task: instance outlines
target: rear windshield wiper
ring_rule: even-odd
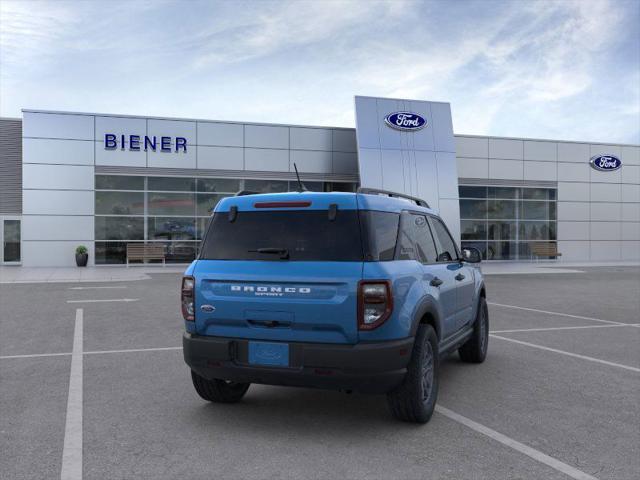
[[[260,248],[247,251],[249,252],[254,253],[273,254],[279,254],[281,259],[289,259],[289,254],[288,250],[284,248],[270,247]]]

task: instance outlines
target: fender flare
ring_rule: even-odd
[[[429,314],[433,319],[433,326],[436,332],[437,337],[440,342],[441,338],[442,326],[439,310],[437,306],[437,302],[430,296],[426,296],[422,301],[416,310],[411,328],[411,336],[415,337],[418,327],[425,315]]]

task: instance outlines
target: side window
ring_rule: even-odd
[[[416,245],[418,256],[418,260],[424,263],[431,263],[436,261],[436,249],[426,217],[422,215],[411,215],[413,218],[413,226],[415,234]]]
[[[437,262],[448,262],[458,259],[457,251],[453,240],[441,220],[430,216],[429,221],[437,241]]]
[[[400,227],[399,231],[396,255],[396,260],[418,260],[418,258],[415,245],[416,245],[415,234],[413,223],[413,216],[407,212],[403,212],[401,215]]]
[[[426,217],[422,215],[403,212],[401,219],[401,224],[398,245],[397,259],[402,260],[416,260],[422,263],[430,263],[436,261],[436,249]]]
[[[361,211],[360,214],[361,225],[363,229],[363,234],[366,258],[371,261],[384,261],[393,260],[398,232],[399,214],[395,213],[375,211]]]

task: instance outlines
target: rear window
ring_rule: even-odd
[[[209,260],[268,260],[281,261],[285,258],[290,261],[363,261],[363,251],[357,210],[338,210],[334,220],[330,222],[328,210],[285,210],[281,211],[238,211],[235,219],[232,223],[227,212],[216,213],[211,221],[199,258]]]

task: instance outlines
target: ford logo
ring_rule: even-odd
[[[613,171],[617,170],[621,168],[622,164],[621,160],[617,157],[612,155],[599,155],[591,158],[590,163],[593,168],[600,171]]]
[[[424,128],[427,124],[427,120],[418,114],[407,112],[395,112],[386,116],[384,120],[387,125],[392,128],[405,131],[416,131]]]

